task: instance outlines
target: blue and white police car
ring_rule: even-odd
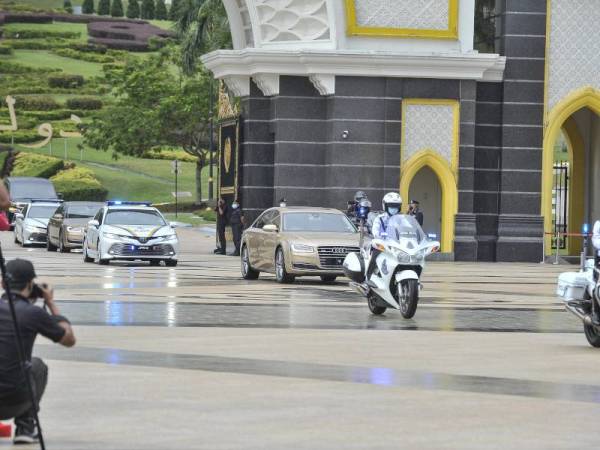
[[[85,262],[91,262],[95,261],[103,265],[109,264],[110,260],[132,261],[136,260],[149,261],[151,265],[159,265],[162,260],[166,266],[176,266],[178,262],[178,253],[179,241],[174,229],[165,219],[161,213],[149,203],[116,201],[110,201],[99,210],[94,219],[88,222],[85,232],[83,244],[83,257]]]

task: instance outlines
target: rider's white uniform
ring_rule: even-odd
[[[387,213],[383,213],[379,215],[374,219],[372,230],[372,234],[374,238],[379,239],[383,237],[382,234],[386,233],[387,226],[391,216]]]
[[[600,254],[600,220],[599,220],[595,222],[593,229],[592,243],[599,254]]]

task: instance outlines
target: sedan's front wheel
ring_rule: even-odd
[[[249,252],[247,245],[242,248],[241,257],[241,265],[242,277],[247,280],[255,280],[259,278],[260,272],[252,268],[250,261],[250,257]]]
[[[275,269],[277,282],[284,284],[293,283],[295,280],[295,276],[288,273],[286,269],[284,252],[282,248],[278,248],[275,259]]]
[[[58,248],[60,253],[69,253],[71,249],[65,246],[64,237],[63,233],[61,231],[61,234],[59,236],[59,244]]]
[[[93,262],[93,260],[92,258],[88,256],[87,245],[87,241],[84,241],[83,246],[83,255],[84,263],[89,263]]]

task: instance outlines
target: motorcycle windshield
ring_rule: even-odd
[[[386,230],[388,239],[392,239],[399,242],[402,239],[415,239],[419,245],[428,238],[427,237],[414,216],[397,214],[390,218]]]

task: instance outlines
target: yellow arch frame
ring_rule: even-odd
[[[448,19],[448,28],[444,30],[403,28],[369,27],[360,26],[357,21],[356,12],[356,0],[345,0],[346,5],[347,27],[347,34],[353,36],[392,37],[398,37],[424,39],[441,39],[454,40],[458,39],[458,30],[459,0],[448,0],[448,8],[449,14]]]
[[[410,185],[414,177],[420,170],[426,166],[430,168],[437,175],[442,191],[442,209],[441,252],[452,252],[454,241],[454,223],[458,208],[458,193],[456,177],[452,169],[445,160],[438,155],[435,151],[428,149],[415,154],[403,167],[401,173],[400,188],[400,192],[403,199],[408,199]]]
[[[547,232],[551,231],[552,223],[552,199],[553,179],[554,145],[562,128],[568,137],[568,142],[573,165],[573,172],[583,170],[584,165],[583,148],[583,140],[576,127],[574,120],[569,120],[576,111],[586,107],[600,115],[600,92],[590,86],[575,91],[559,102],[548,114],[544,132],[542,186],[542,203],[541,207],[544,218],[544,230]],[[570,205],[575,208],[570,216],[575,220],[579,217],[583,218],[583,202],[579,205],[573,200]],[[576,190],[583,199],[585,190],[584,181],[573,185],[573,197]],[[546,235],[546,253],[551,254],[551,237]],[[577,232],[580,228],[569,230]],[[569,227],[577,225],[569,223]]]
[[[565,122],[562,128],[563,133],[566,139],[571,169],[569,184],[569,219],[568,228],[570,231],[577,232],[582,229],[584,218],[585,178],[587,177],[582,176],[585,172],[585,154],[584,141],[574,118],[571,115]],[[570,255],[577,255],[581,250],[581,239],[572,237],[568,239],[569,244],[568,249]]]

